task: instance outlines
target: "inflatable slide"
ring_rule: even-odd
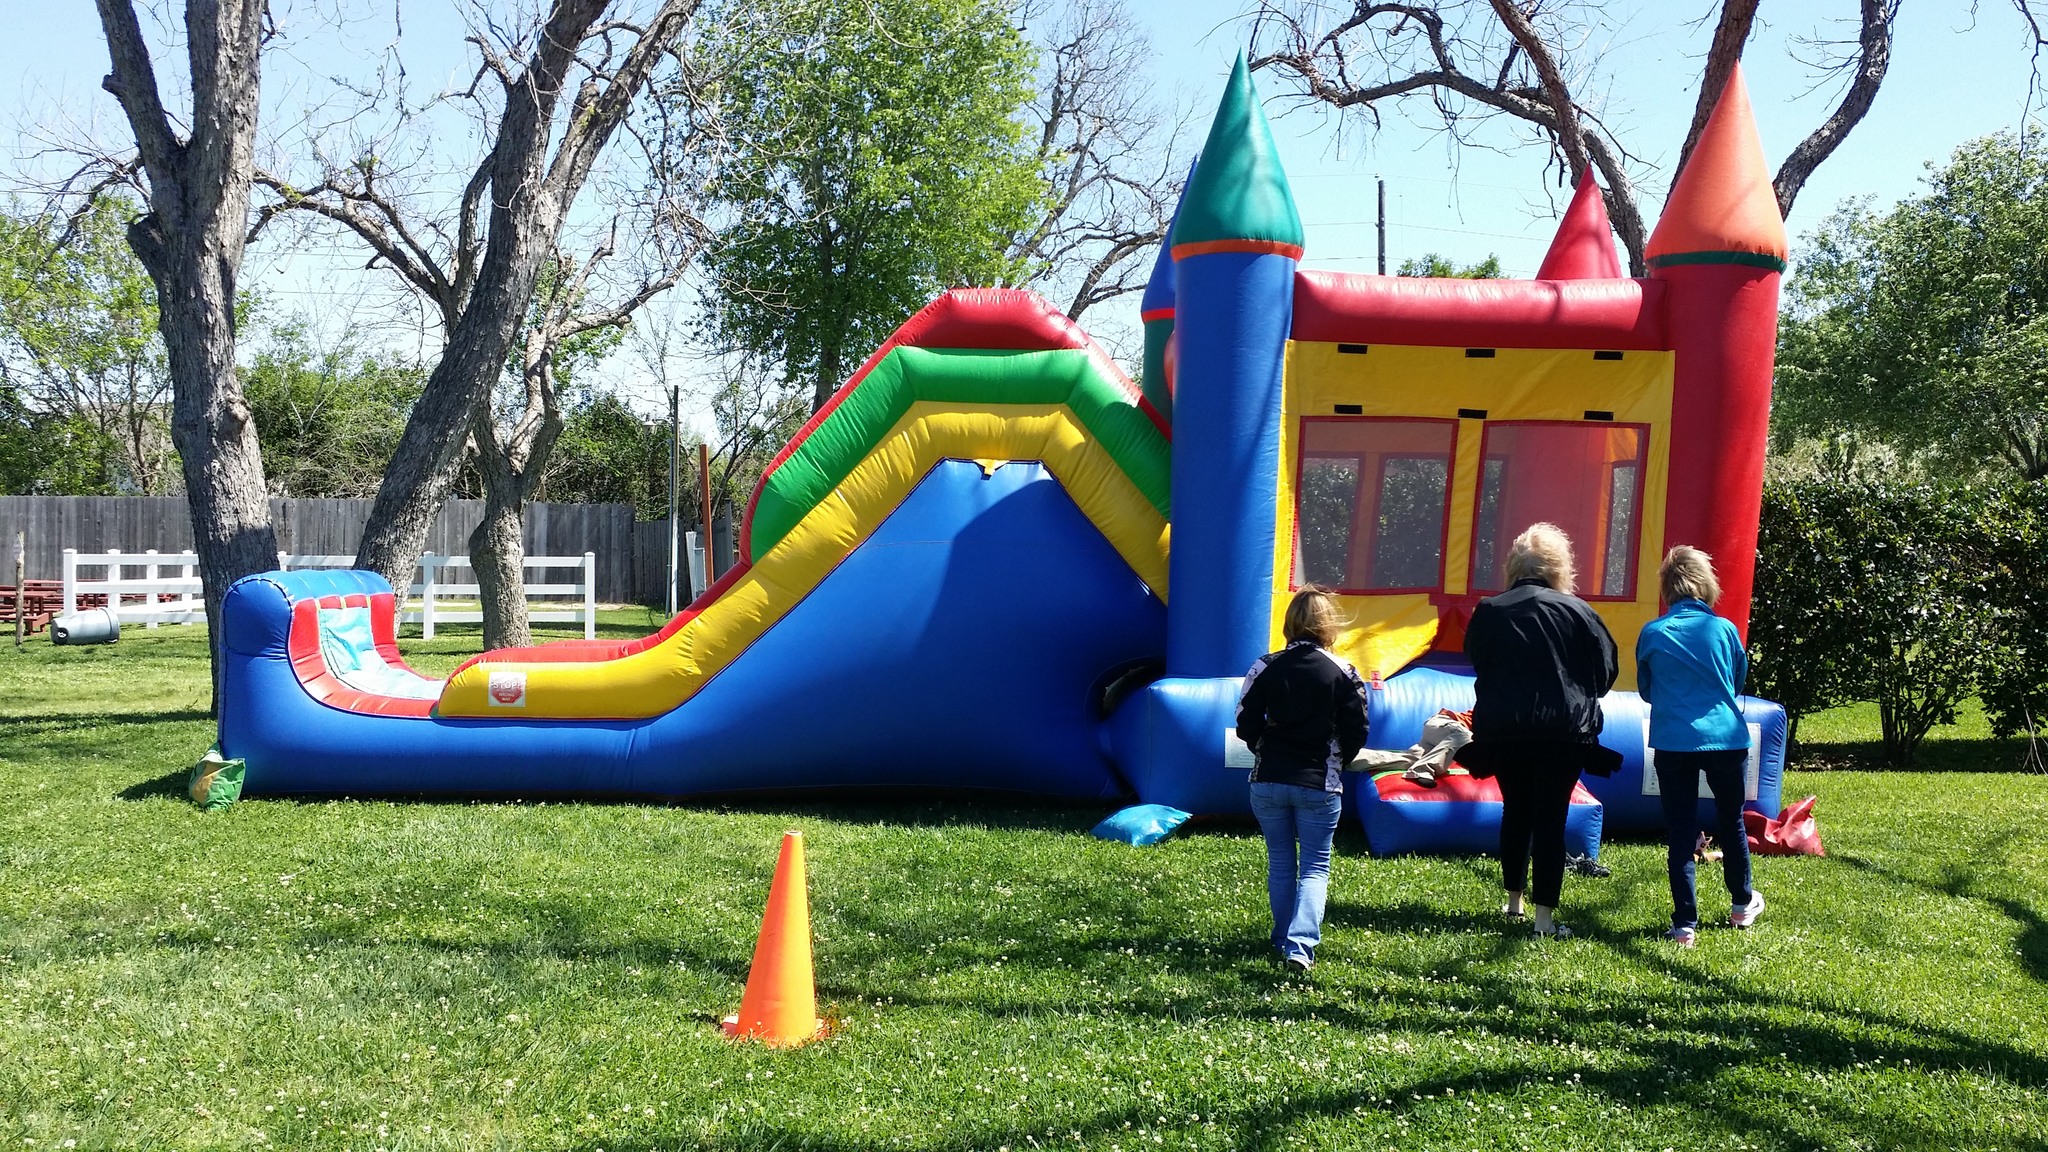
[[[1239,677],[1277,638],[1291,592],[1311,581],[1337,589],[1351,624],[1337,646],[1370,680],[1372,748],[1405,748],[1437,710],[1471,705],[1462,629],[1478,599],[1501,590],[1507,541],[1535,519],[1559,523],[1575,541],[1584,596],[1617,636],[1625,661],[1602,736],[1624,765],[1577,796],[1571,827],[1588,855],[1606,831],[1662,825],[1630,659],[1638,630],[1658,612],[1655,566],[1668,546],[1687,542],[1714,554],[1725,592],[1720,610],[1747,632],[1784,237],[1739,72],[1730,80],[1649,241],[1649,277],[1623,277],[1598,187],[1583,181],[1535,280],[1434,280],[1301,270],[1302,228],[1247,71],[1238,63],[1142,302],[1146,363],[1142,391],[1076,326],[1029,292],[951,291],[908,320],[774,459],[748,508],[739,563],[657,634],[628,643],[573,642],[483,653],[440,682],[411,672],[395,647],[396,601],[380,578],[363,572],[276,572],[240,580],[226,596],[222,751],[246,761],[249,794],[693,797],[819,790],[957,790],[1171,805],[1202,816],[1246,814],[1248,753],[1231,735]],[[1390,771],[1349,777],[1350,805],[1378,852],[1484,850],[1499,827],[1498,789],[1455,773],[1428,787]],[[1750,700],[1752,804],[1777,812],[1785,723],[1777,705]]]

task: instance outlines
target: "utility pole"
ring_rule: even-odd
[[[679,523],[679,387],[672,385],[669,391],[671,426],[671,443],[668,480],[668,556],[666,606],[668,614],[672,617],[679,611],[677,591],[681,533]]]
[[[1386,200],[1384,179],[1378,179],[1377,184],[1377,199],[1378,203],[1377,220],[1377,274],[1384,276],[1387,270],[1386,257],[1387,250],[1386,237]]]
[[[20,649],[23,642],[26,587],[25,580],[25,530],[17,532],[17,542],[15,572],[16,578],[15,611],[15,648]]]
[[[713,538],[713,507],[710,480],[710,451],[707,443],[699,443],[699,467],[702,502],[701,510],[703,530],[704,569],[707,588],[716,578]]]

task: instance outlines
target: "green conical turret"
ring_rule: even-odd
[[[1194,175],[1187,189],[1171,239],[1173,259],[1217,251],[1256,251],[1281,253],[1298,258],[1302,253],[1303,235],[1298,213],[1266,119],[1257,97],[1243,53],[1238,54]]]

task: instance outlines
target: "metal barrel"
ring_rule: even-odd
[[[97,608],[58,617],[51,624],[52,643],[60,645],[73,645],[107,643],[119,640],[120,622],[117,614],[111,608]]]

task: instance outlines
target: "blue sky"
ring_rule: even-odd
[[[1509,274],[1529,276],[1540,261],[1566,197],[1544,170],[1542,151],[1506,124],[1480,139],[1493,147],[1454,149],[1415,117],[1391,116],[1380,134],[1283,97],[1280,78],[1265,72],[1258,77],[1306,227],[1308,265],[1370,272],[1374,255],[1374,179],[1388,181],[1390,266],[1432,250],[1465,264],[1498,254]],[[2023,27],[2006,2],[1913,2],[1902,6],[1890,73],[1870,115],[1805,187],[1788,224],[1795,245],[1846,197],[1871,196],[1881,205],[1915,193],[1928,161],[1940,162],[1959,143],[2021,122],[2030,68]],[[282,132],[332,106],[334,75],[363,82],[395,38],[411,81],[430,87],[463,82],[462,22],[443,0],[405,3],[401,36],[385,3],[281,1],[284,55],[266,64],[266,123]],[[76,3],[37,5],[36,20],[16,20],[0,54],[0,131],[10,135],[13,172],[51,173],[60,161],[38,155],[51,139],[116,138],[123,127],[116,105],[97,85],[108,64],[93,7]],[[1627,145],[1662,170],[1641,181],[1645,217],[1653,221],[1692,110],[1708,28],[1692,26],[1709,0],[1615,1],[1613,10],[1635,13],[1594,46],[1604,84],[1595,90],[1603,117],[1620,127]],[[1793,36],[1853,36],[1854,0],[1770,2],[1744,61],[1767,158],[1772,168],[1834,105],[1835,86],[1813,91],[1813,76],[1786,53]],[[1155,84],[1189,112],[1192,143],[1199,140],[1231,61],[1242,42],[1244,0],[1131,0],[1155,48]],[[363,272],[361,252],[339,239],[285,251],[259,246],[244,281],[261,283],[281,308],[322,319],[387,313],[398,299],[387,273]],[[630,364],[611,366],[622,389],[641,392]],[[1106,308],[1136,312],[1136,298]]]

